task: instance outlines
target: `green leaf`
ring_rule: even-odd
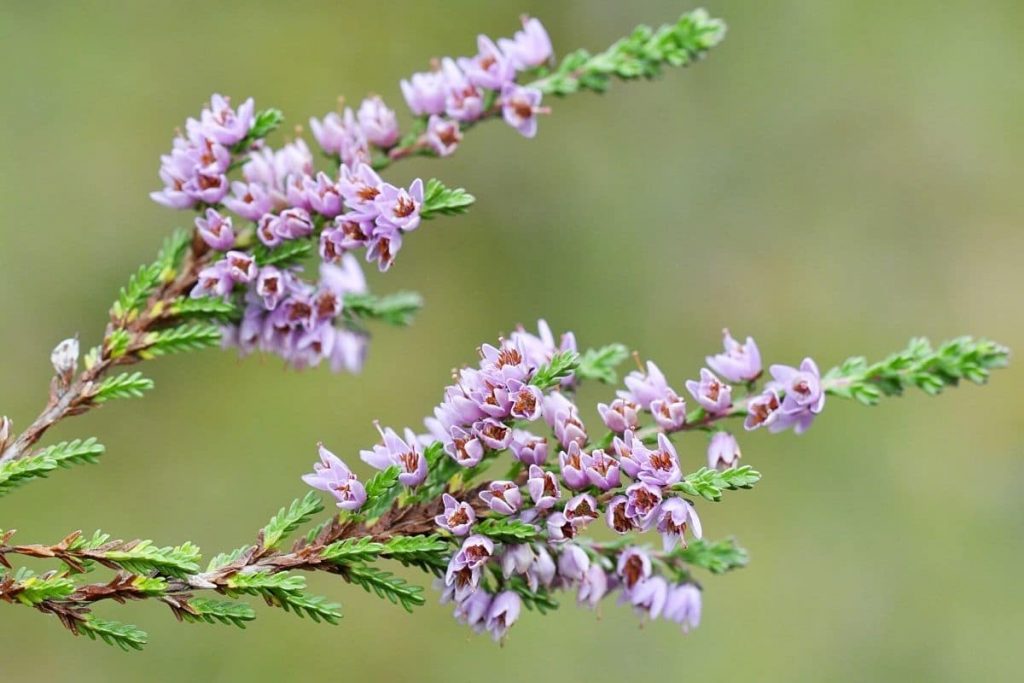
[[[291,612],[300,617],[307,616],[315,622],[324,621],[331,624],[337,624],[342,617],[340,604],[330,602],[326,597],[300,594],[288,594],[282,597],[278,606],[287,612]]]
[[[235,626],[244,629],[247,622],[256,619],[256,614],[252,607],[244,603],[229,601],[218,601],[201,598],[192,598],[187,601],[184,608],[175,609],[175,614],[185,621],[192,623],[218,623]]]
[[[427,182],[424,195],[424,199],[420,214],[422,218],[428,219],[438,215],[451,215],[465,213],[475,201],[474,197],[461,188],[447,188],[440,180],[432,179]]]
[[[182,318],[199,318],[224,321],[234,318],[237,314],[237,307],[231,302],[219,297],[206,296],[197,298],[181,297],[171,304],[168,310],[171,316]]]
[[[104,446],[98,443],[94,437],[84,440],[77,440],[51,445],[32,455],[0,463],[0,496],[34,479],[47,477],[48,473],[60,467],[68,467],[72,465],[86,463],[95,463],[97,458],[104,452]]]
[[[221,333],[217,326],[209,324],[191,324],[154,332],[146,335],[146,349],[140,352],[140,356],[146,358],[174,353],[196,350],[215,346],[220,343]]]
[[[628,350],[623,344],[613,344],[595,349],[589,349],[581,355],[576,373],[581,379],[596,380],[608,384],[614,384],[618,382],[618,375],[615,369],[630,355]]]
[[[543,390],[548,389],[560,383],[562,379],[571,375],[576,371],[580,363],[580,355],[573,351],[563,351],[555,354],[547,364],[538,368],[529,383]]]
[[[86,616],[84,620],[76,623],[75,628],[77,632],[95,640],[99,639],[110,645],[120,647],[123,651],[140,650],[148,643],[148,635],[136,626],[108,620],[101,619],[90,614]]]
[[[105,560],[118,566],[131,573],[143,574],[152,571],[165,575],[182,578],[199,570],[200,549],[189,541],[174,547],[156,547],[148,540],[124,543],[109,549],[103,548],[91,555],[98,560]]]
[[[327,545],[321,552],[321,557],[327,561],[338,564],[348,564],[376,559],[384,549],[385,545],[375,541],[369,536],[344,539]]]
[[[162,282],[170,282],[174,277],[178,268],[181,264],[192,240],[192,231],[183,229],[177,229],[165,240],[155,262],[161,273],[160,278]]]
[[[123,373],[106,379],[93,391],[92,400],[98,403],[121,398],[135,398],[143,396],[144,392],[152,389],[154,385],[152,380],[143,376],[139,371],[129,373]]]
[[[105,447],[97,441],[93,436],[84,440],[78,439],[58,443],[45,448],[40,452],[39,456],[53,459],[60,466],[65,467],[75,464],[89,463],[93,464],[97,462],[97,458],[105,452]]]
[[[277,573],[262,570],[257,572],[241,573],[236,573],[230,576],[227,581],[227,594],[237,593],[252,594],[262,594],[275,591],[292,592],[301,592],[306,586],[304,577],[283,572]]]
[[[559,603],[553,598],[551,593],[546,588],[540,588],[535,591],[531,590],[523,578],[518,576],[513,578],[507,583],[507,587],[515,592],[520,596],[523,606],[531,610],[537,611],[542,614],[555,610],[559,607]]]
[[[702,497],[708,500],[718,502],[721,498],[723,489],[733,490],[743,488],[750,488],[761,479],[760,473],[748,466],[742,466],[719,471],[703,467],[687,476],[680,482],[672,486],[673,490],[680,491],[688,495]]]
[[[161,268],[159,263],[142,266],[130,276],[127,284],[121,288],[118,298],[113,305],[111,311],[112,318],[122,319],[132,313],[137,313],[160,282]]]
[[[738,546],[734,538],[729,538],[718,541],[712,542],[704,540],[692,540],[686,548],[675,551],[671,556],[692,565],[704,568],[715,574],[721,574],[731,570],[744,567],[748,564],[749,558],[746,550]]]
[[[366,517],[371,519],[378,516],[388,509],[401,491],[398,479],[401,470],[396,464],[377,472],[365,482],[365,487],[367,499],[361,510]]]
[[[482,534],[500,542],[515,543],[523,543],[537,538],[540,533],[539,528],[532,524],[518,520],[502,517],[489,517],[476,524],[473,529],[474,533]]]
[[[406,326],[410,324],[423,305],[422,297],[418,293],[412,292],[400,292],[380,297],[372,294],[345,294],[343,310],[347,316],[361,320],[379,320],[395,326]]]
[[[38,576],[26,568],[21,568],[15,574],[13,578],[16,583],[15,587],[6,594],[12,596],[24,605],[32,606],[40,604],[48,600],[59,600],[67,598],[75,591],[76,587],[72,581],[61,573],[53,572]]]
[[[237,562],[248,552],[255,547],[251,545],[247,545],[235,549],[227,553],[221,553],[216,555],[211,559],[206,571],[212,572]]]
[[[294,500],[288,508],[281,508],[278,512],[261,531],[261,536],[264,548],[271,549],[276,548],[281,541],[316,514],[323,510],[323,506],[318,494],[311,490],[303,498]]]
[[[258,265],[263,266],[271,265],[282,267],[293,265],[310,255],[315,250],[315,243],[310,239],[287,240],[276,247],[268,247],[260,243],[253,250],[253,255]]]
[[[345,578],[368,591],[399,605],[407,611],[411,612],[413,608],[424,604],[423,588],[411,584],[389,572],[366,566],[354,566],[347,569],[344,574]]]

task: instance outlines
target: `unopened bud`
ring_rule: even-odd
[[[51,354],[51,362],[58,378],[65,384],[69,383],[70,379],[77,369],[79,354],[79,343],[77,337],[73,337],[64,340],[55,347]]]
[[[0,416],[0,452],[2,452],[5,448],[10,439],[11,434],[13,427],[11,419],[6,416]]]

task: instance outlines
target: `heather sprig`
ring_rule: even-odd
[[[422,433],[378,427],[382,440],[360,456],[378,472],[364,481],[322,444],[313,473],[302,477],[313,488],[330,494],[340,512],[318,521],[324,502],[315,490],[281,508],[249,543],[204,563],[194,543],[162,547],[147,540],[118,541],[99,531],[89,537],[76,531],[53,545],[16,545],[13,531],[0,532],[1,599],[56,616],[73,633],[91,635],[131,650],[147,640],[140,628],[98,618],[92,610],[105,601],[160,600],[180,621],[244,626],[257,615],[245,599],[252,597],[315,622],[339,623],[341,606],[308,592],[302,572],[321,570],[410,611],[427,601],[423,588],[395,574],[388,564],[414,567],[433,577],[444,602],[453,602],[456,619],[502,640],[524,610],[546,613],[568,600],[592,608],[614,594],[642,618],[669,620],[687,631],[700,625],[704,573],[717,576],[748,565],[748,554],[731,536],[708,541],[703,527],[715,528],[714,502],[759,483],[762,474],[740,460],[739,444],[726,425],[742,421],[746,430],[805,430],[822,411],[825,397],[858,398],[855,387],[885,386],[888,394],[912,385],[931,393],[962,378],[978,383],[1007,361],[1007,350],[991,341],[960,338],[933,348],[921,339],[878,364],[853,358],[820,375],[807,359],[797,367],[771,365],[764,383],[760,349],[751,337],[740,344],[726,331],[723,352],[707,356],[708,366],[685,383],[691,399],[684,399],[652,361],[627,374],[611,402],[598,404],[603,429],[588,429],[581,419],[574,392],[582,381],[614,382],[628,351],[619,344],[580,351],[572,333],[556,338],[542,320],[537,335],[520,328],[496,345],[482,345],[478,366],[461,368]],[[55,446],[47,457],[71,459],[97,452],[94,443]],[[56,561],[60,566],[40,575],[15,566],[17,557]],[[690,462],[695,436],[708,454]]]

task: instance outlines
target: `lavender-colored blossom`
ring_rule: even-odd
[[[514,419],[532,421],[538,419],[541,415],[542,410],[543,394],[538,387],[513,380],[508,386],[510,399],[512,404],[509,414]]]
[[[522,504],[522,496],[518,485],[511,481],[496,480],[491,482],[486,489],[479,494],[480,498],[489,506],[491,510],[500,515],[510,515],[518,512]]]
[[[579,546],[573,543],[567,543],[562,546],[559,556],[558,565],[558,571],[560,576],[571,581],[579,581],[585,575],[591,564],[590,558],[584,550]]]
[[[463,467],[473,467],[482,460],[484,453],[484,447],[480,440],[472,433],[460,427],[454,426],[450,429],[451,438],[445,442],[444,447],[445,452]]]
[[[366,258],[367,262],[377,262],[379,271],[384,272],[389,270],[402,246],[402,234],[400,230],[391,226],[378,226],[368,243]]]
[[[654,362],[648,361],[646,365],[647,372],[633,371],[623,379],[627,389],[617,392],[618,397],[639,405],[643,410],[650,410],[652,401],[660,399],[664,400],[674,393],[669,387],[663,374]]]
[[[487,613],[486,626],[495,641],[503,640],[509,629],[518,619],[521,609],[521,599],[515,591],[503,591],[496,596],[492,602]]]
[[[747,407],[748,412],[744,422],[744,428],[749,431],[762,427],[770,426],[776,422],[780,413],[781,403],[778,393],[773,389],[768,388],[758,396],[750,400]]]
[[[717,415],[725,413],[730,407],[732,403],[731,397],[732,387],[723,383],[709,370],[702,368],[700,372],[700,381],[689,380],[685,383],[687,390],[710,415]]]
[[[626,517],[631,520],[641,529],[646,530],[653,521],[663,497],[662,491],[658,486],[643,482],[639,482],[630,486],[626,489],[626,496],[627,500],[624,511]]]
[[[401,90],[412,113],[417,116],[428,115],[434,115],[444,113],[446,105],[447,82],[442,72],[425,72],[413,74],[408,81],[404,79],[400,82]]]
[[[512,39],[500,39],[497,44],[517,69],[522,70],[539,66],[549,61],[553,54],[551,41],[544,27],[538,19],[523,16],[523,29],[515,33]]]
[[[494,450],[502,450],[507,449],[512,439],[512,429],[501,422],[492,418],[486,418],[476,422],[472,425],[473,431],[479,438],[484,445]]]
[[[481,565],[468,563],[460,551],[452,556],[445,573],[445,585],[453,590],[455,600],[461,601],[472,595],[479,587],[482,570]]]
[[[577,407],[560,392],[553,392],[544,397],[543,414],[545,419],[552,428],[556,437],[564,448],[570,448],[574,443],[578,447],[585,445],[588,439],[584,425],[579,419]]]
[[[223,174],[209,174],[197,172],[194,176],[187,180],[181,188],[185,193],[198,202],[209,204],[217,204],[229,193],[229,185],[227,176]]]
[[[378,470],[383,470],[395,464],[399,467],[399,482],[405,486],[417,486],[425,480],[427,475],[427,462],[421,450],[415,435],[411,430],[406,429],[404,441],[391,427],[382,430],[378,427],[382,437],[382,443],[374,446],[372,450],[364,450],[359,454],[362,460]]]
[[[627,496],[622,495],[616,495],[607,504],[606,520],[608,527],[617,533],[621,534],[625,534],[638,528],[637,522],[626,514],[626,509],[628,502]]]
[[[310,127],[316,140],[325,153],[339,157],[345,167],[353,168],[362,163],[368,163],[370,159],[367,138],[355,115],[350,108],[346,108],[342,114],[334,112],[327,114],[322,121],[314,118],[309,119]]]
[[[815,416],[820,413],[824,406],[826,396],[821,384],[820,372],[815,362],[806,357],[798,368],[781,365],[772,365],[769,370],[773,378],[772,387],[784,393],[778,420],[770,426],[770,431],[777,432],[792,426],[798,435],[809,428]]]
[[[507,579],[514,575],[525,575],[533,564],[536,558],[534,551],[529,544],[512,544],[506,546],[501,556],[500,561],[502,572],[502,576]]]
[[[384,183],[374,201],[379,214],[378,221],[384,221],[386,225],[406,231],[416,230],[420,223],[420,212],[424,198],[424,187],[422,179],[417,179],[412,182],[408,190]]]
[[[263,185],[257,183],[236,181],[230,184],[233,195],[222,199],[225,207],[247,220],[256,221],[269,212],[274,208],[273,198]]]
[[[577,533],[577,529],[569,519],[561,512],[555,512],[547,517],[546,524],[547,533],[549,542],[553,543],[557,543],[574,538]]]
[[[635,430],[639,424],[638,414],[639,410],[639,405],[618,397],[609,404],[599,403],[597,407],[602,420],[607,427],[612,431],[620,434],[628,430]]]
[[[571,498],[566,504],[563,511],[564,516],[580,531],[588,525],[599,516],[599,507],[596,499],[592,495],[585,493],[581,493]]]
[[[536,464],[530,464],[528,472],[527,488],[536,509],[545,510],[554,506],[561,497],[561,490],[557,478],[553,473],[544,470]]]
[[[681,480],[682,474],[677,454],[674,446],[665,434],[658,433],[658,449],[650,451],[640,469],[638,477],[642,482],[660,487],[669,486]]]
[[[457,603],[453,615],[457,621],[470,627],[478,634],[486,628],[487,615],[493,600],[493,596],[485,590],[476,590]]]
[[[692,584],[684,584],[670,587],[662,613],[663,618],[681,625],[684,634],[698,627],[700,622],[702,607],[702,597],[700,589]]]
[[[343,206],[341,195],[337,183],[324,173],[320,171],[314,180],[308,177],[304,177],[302,186],[305,201],[311,210],[325,217],[334,218],[342,212]]]
[[[653,570],[651,560],[645,551],[636,547],[630,547],[623,550],[617,559],[616,572],[627,590],[631,590],[644,581],[651,577]]]
[[[232,146],[244,139],[252,127],[254,119],[254,102],[252,98],[247,99],[239,106],[237,111],[231,108],[228,98],[215,93],[211,99],[211,105],[209,109],[204,109],[201,115],[201,124],[203,133],[222,145]]]
[[[399,129],[395,112],[386,106],[382,99],[376,95],[363,100],[356,115],[359,124],[367,140],[372,144],[385,149],[391,147],[399,140]]]
[[[535,591],[542,586],[550,586],[554,581],[557,571],[555,562],[544,546],[538,546],[534,548],[535,558],[532,563],[526,574],[527,582],[531,590]]]
[[[364,487],[343,461],[319,443],[318,447],[320,459],[319,463],[314,464],[314,470],[312,474],[303,475],[302,480],[311,487],[328,492],[337,499],[339,508],[350,511],[358,510],[365,503],[367,495]]]
[[[621,470],[629,477],[635,479],[638,475],[641,468],[649,457],[650,452],[640,439],[635,436],[632,431],[628,430],[620,437],[614,437],[612,444],[613,451],[618,459]]]
[[[384,183],[378,174],[367,164],[361,164],[353,169],[346,167],[341,167],[338,183],[338,188],[347,206],[357,213],[357,217],[367,217],[372,218],[377,215],[378,209],[375,202],[380,193]]]
[[[224,259],[227,274],[235,283],[247,283],[252,281],[258,276],[258,268],[253,257],[248,253],[240,251],[228,251]]]
[[[603,568],[596,562],[592,562],[580,580],[577,596],[578,603],[594,609],[603,597],[609,592],[609,579]]]
[[[747,337],[745,343],[741,344],[734,339],[726,328],[723,332],[724,352],[706,358],[707,365],[715,372],[730,382],[741,383],[754,381],[761,375],[762,369],[760,352],[752,337]]]
[[[662,429],[669,432],[676,431],[682,428],[686,420],[686,405],[683,399],[670,390],[666,397],[653,400],[650,405],[650,410],[657,425]]]
[[[719,470],[737,466],[741,456],[740,446],[734,436],[727,432],[719,431],[714,434],[709,443],[707,454],[709,468]]]
[[[208,296],[214,296],[225,297],[232,292],[235,282],[229,273],[230,269],[226,260],[221,260],[202,269],[197,276],[197,282],[189,295],[193,298]]]
[[[524,430],[513,430],[512,437],[509,447],[514,457],[525,465],[542,465],[546,462],[548,454],[548,442],[546,438],[536,436]]]
[[[542,319],[538,321],[538,334],[535,335],[525,330],[522,326],[518,326],[511,338],[522,351],[526,361],[531,366],[538,367],[549,362],[556,353],[569,351],[578,352],[575,336],[570,332],[562,334],[557,345],[554,336],[546,321]],[[562,386],[567,387],[573,385],[573,376],[563,378]]]
[[[538,129],[537,114],[546,112],[547,110],[539,106],[543,96],[541,92],[534,88],[520,86],[513,83],[508,83],[501,89],[501,100],[503,117],[506,122],[521,133],[524,137],[531,138],[535,136]]]
[[[657,529],[662,535],[665,552],[671,551],[681,542],[685,545],[684,533],[689,528],[693,536],[699,540],[702,536],[702,530],[700,521],[693,506],[687,501],[681,498],[670,498],[663,502],[658,513]]]
[[[483,114],[483,92],[469,80],[453,59],[446,58],[441,61],[441,67],[446,88],[445,93],[445,112],[449,117],[462,122],[470,122],[479,119]]]
[[[635,585],[630,591],[628,598],[630,602],[639,613],[650,616],[654,620],[660,616],[666,603],[668,592],[668,584],[662,576],[651,576]]]
[[[581,460],[585,473],[591,484],[604,491],[610,490],[618,487],[620,482],[619,465],[617,461],[602,450],[595,450],[590,453],[582,455]]]
[[[199,235],[210,248],[220,251],[227,251],[234,245],[235,237],[232,227],[232,221],[230,217],[223,216],[214,209],[206,209],[205,217],[196,217],[195,224]]]
[[[459,501],[448,493],[443,493],[442,498],[445,511],[434,518],[438,526],[450,532],[456,536],[464,536],[469,532],[476,518],[475,513],[471,505],[463,501]]]
[[[500,90],[514,78],[516,68],[508,58],[488,36],[480,35],[477,42],[478,48],[478,54],[471,58],[460,58],[457,63],[470,83],[480,88],[491,90]]]
[[[567,451],[561,451],[559,455],[559,460],[560,468],[563,479],[568,487],[572,489],[579,490],[584,488],[589,485],[590,481],[584,468],[580,446],[577,442],[571,442]]]
[[[429,146],[438,156],[443,157],[451,155],[462,141],[462,135],[458,121],[449,120],[433,114],[428,121],[425,138]]]
[[[494,555],[494,543],[488,537],[480,535],[472,535],[465,539],[460,549],[455,556],[462,564],[474,568],[480,568]]]

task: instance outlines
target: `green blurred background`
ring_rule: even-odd
[[[429,303],[412,330],[380,329],[362,376],[286,372],[277,360],[208,352],[151,363],[158,388],[145,401],[123,402],[63,425],[53,437],[99,435],[109,448],[100,465],[63,472],[0,501],[0,528],[17,527],[22,542],[51,541],[78,527],[169,543],[192,539],[210,552],[239,545],[275,508],[299,494],[320,438],[350,461],[375,438],[371,420],[414,426],[438,399],[451,367],[473,360],[477,344],[543,315],[557,330],[574,329],[584,346],[619,340],[658,360],[678,389],[718,344],[721,327],[756,336],[768,361],[794,363],[807,353],[827,367],[854,353],[878,358],[920,333],[940,339],[968,332],[1024,345],[1021,291],[1024,71],[1024,4],[1009,2],[709,2],[707,7],[730,24],[727,41],[697,68],[670,72],[658,83],[618,85],[606,96],[583,95],[558,102],[532,142],[499,123],[476,129],[451,160],[413,162],[394,170],[398,180],[432,174],[470,189],[480,200],[468,216],[431,222],[408,240],[392,273],[372,280],[376,290],[419,289]],[[629,610],[608,603],[600,615],[568,607],[549,617],[527,614],[503,648],[470,634],[433,601],[412,616],[340,582],[312,578],[313,587],[345,603],[346,619],[334,628],[265,608],[246,633],[225,627],[178,625],[160,605],[103,606],[101,614],[140,624],[152,635],[147,651],[131,655],[65,634],[54,620],[21,608],[1,608],[2,679],[116,681],[337,679],[456,680],[477,675],[603,681],[658,677],[774,681],[1019,679],[1024,616],[1021,480],[1024,472],[1019,366],[998,374],[989,388],[967,387],[935,400],[916,395],[871,409],[834,400],[809,434],[744,437],[745,459],[766,475],[757,489],[702,508],[705,530],[712,538],[736,533],[752,554],[750,568],[706,581],[704,626],[686,638],[667,622],[639,627]],[[0,3],[2,78],[0,180],[0,410],[24,426],[45,400],[49,350],[74,332],[95,344],[114,291],[172,227],[188,221],[147,199],[174,129],[216,90],[281,108],[294,124],[373,91],[400,105],[397,80],[441,54],[470,52],[477,32],[507,36],[524,10],[544,19],[558,50],[603,47],[636,24],[670,21],[691,5],[660,0],[618,2],[5,2]],[[703,439],[681,445],[685,466],[703,459]]]

